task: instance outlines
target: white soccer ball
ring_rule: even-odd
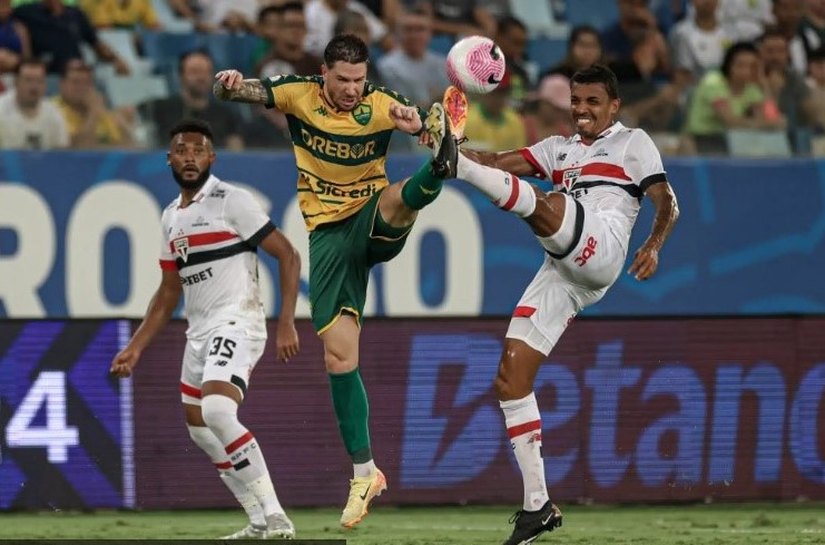
[[[450,50],[447,56],[447,75],[452,84],[464,92],[480,94],[487,93],[496,88],[504,77],[506,65],[504,55],[498,46],[490,38],[479,36],[469,36],[458,41]]]

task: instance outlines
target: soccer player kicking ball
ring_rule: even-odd
[[[216,158],[210,127],[201,121],[180,122],[171,132],[171,144],[167,155],[172,174],[180,188],[180,194],[162,214],[163,241],[160,258],[162,279],[142,322],[124,350],[115,356],[110,371],[120,377],[129,377],[145,348],[171,317],[183,291],[188,326],[180,387],[189,436],[211,458],[224,482],[249,516],[249,526],[223,539],[267,538],[272,537],[293,538],[296,532],[277,497],[260,446],[251,432],[239,422],[237,412],[247,390],[250,375],[264,350],[267,334],[258,280],[256,248],[260,248],[279,260],[281,307],[276,336],[277,357],[286,361],[298,354],[299,342],[293,321],[299,283],[300,259],[296,250],[275,227],[249,192],[224,182],[209,173]]]
[[[645,194],[653,201],[656,211],[652,231],[635,255],[629,271],[638,280],[645,280],[656,272],[659,252],[678,218],[677,199],[666,177],[658,150],[644,130],[627,128],[615,120],[620,105],[616,76],[607,67],[596,65],[574,74],[571,80],[571,112],[578,133],[571,137],[552,136],[528,148],[496,153],[462,150],[457,159],[457,175],[488,196],[497,206],[526,220],[546,254],[544,262],[526,289],[513,313],[494,385],[503,412],[508,435],[523,478],[524,492],[523,506],[511,520],[516,526],[504,545],[530,544],[541,534],[562,525],[562,514],[549,498],[541,452],[542,428],[533,386],[538,369],[578,311],[599,301],[619,276],[627,254],[630,235]],[[462,104],[454,90],[444,104],[455,134],[460,135]],[[517,177],[521,175],[545,176],[553,181],[554,191],[547,194]]]
[[[309,232],[309,292],[312,322],[323,344],[334,410],[343,442],[354,468],[348,498],[340,519],[342,526],[352,528],[366,516],[370,502],[387,488],[386,478],[374,462],[368,427],[368,397],[359,369],[359,340],[370,268],[392,259],[402,250],[418,212],[439,195],[443,179],[454,175],[455,141],[447,136],[447,146],[440,146],[441,154],[425,164],[409,179],[390,184],[385,171],[386,152],[394,129],[414,135],[422,131],[424,113],[396,93],[366,82],[368,46],[354,35],[338,35],[326,47],[320,76],[278,75],[261,79],[245,79],[236,69],[218,72],[213,93],[222,100],[262,104],[282,110],[287,116],[298,172],[297,190],[300,208]],[[452,166],[442,159],[452,150]],[[273,183],[283,183],[277,173],[273,173]],[[443,108],[432,113],[443,117]]]

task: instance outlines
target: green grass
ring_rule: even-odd
[[[551,534],[545,534],[537,543],[613,545],[623,544],[646,545],[744,545],[825,544],[825,504],[806,503],[802,504],[734,504],[630,507],[564,506],[564,526]],[[302,539],[346,539],[349,545],[371,545],[500,544],[509,534],[508,518],[513,513],[511,508],[485,507],[391,508],[378,505],[356,530],[346,531],[337,526],[338,511],[330,509],[294,509],[289,512]],[[95,513],[0,513],[0,539],[41,538],[166,539],[211,538],[235,531],[245,523],[239,511],[120,512],[102,511]]]

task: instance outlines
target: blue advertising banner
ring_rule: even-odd
[[[162,152],[0,152],[0,317],[141,317],[159,279],[160,212],[177,194]],[[825,263],[825,161],[806,160],[758,161],[695,159],[671,159],[665,165],[680,201],[681,219],[660,257],[659,273],[643,284],[624,274],[603,300],[584,314],[612,316],[808,313],[825,313],[825,285],[820,281]],[[526,225],[517,218],[502,212],[464,182],[450,182],[436,201],[421,213],[404,251],[394,260],[373,270],[365,314],[379,316],[508,316],[544,257]],[[299,248],[304,261],[303,274],[306,281],[308,252],[306,234],[295,196],[296,171],[291,154],[220,152],[213,173],[226,180],[243,184],[259,197],[275,222]],[[277,309],[277,265],[265,257],[261,281],[269,315]],[[387,167],[392,181],[411,174],[424,159],[412,156],[392,156]],[[652,221],[652,204],[645,202],[633,235],[628,262],[649,231]],[[309,315],[305,281],[297,313]]]

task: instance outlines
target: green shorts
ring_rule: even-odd
[[[411,227],[395,228],[385,223],[378,213],[378,202],[382,191],[378,191],[356,214],[340,221],[321,225],[311,232],[309,238],[309,294],[312,322],[319,335],[332,325],[343,312],[353,314],[361,325],[363,322],[363,313],[370,270],[375,264],[391,260],[402,250]]]

